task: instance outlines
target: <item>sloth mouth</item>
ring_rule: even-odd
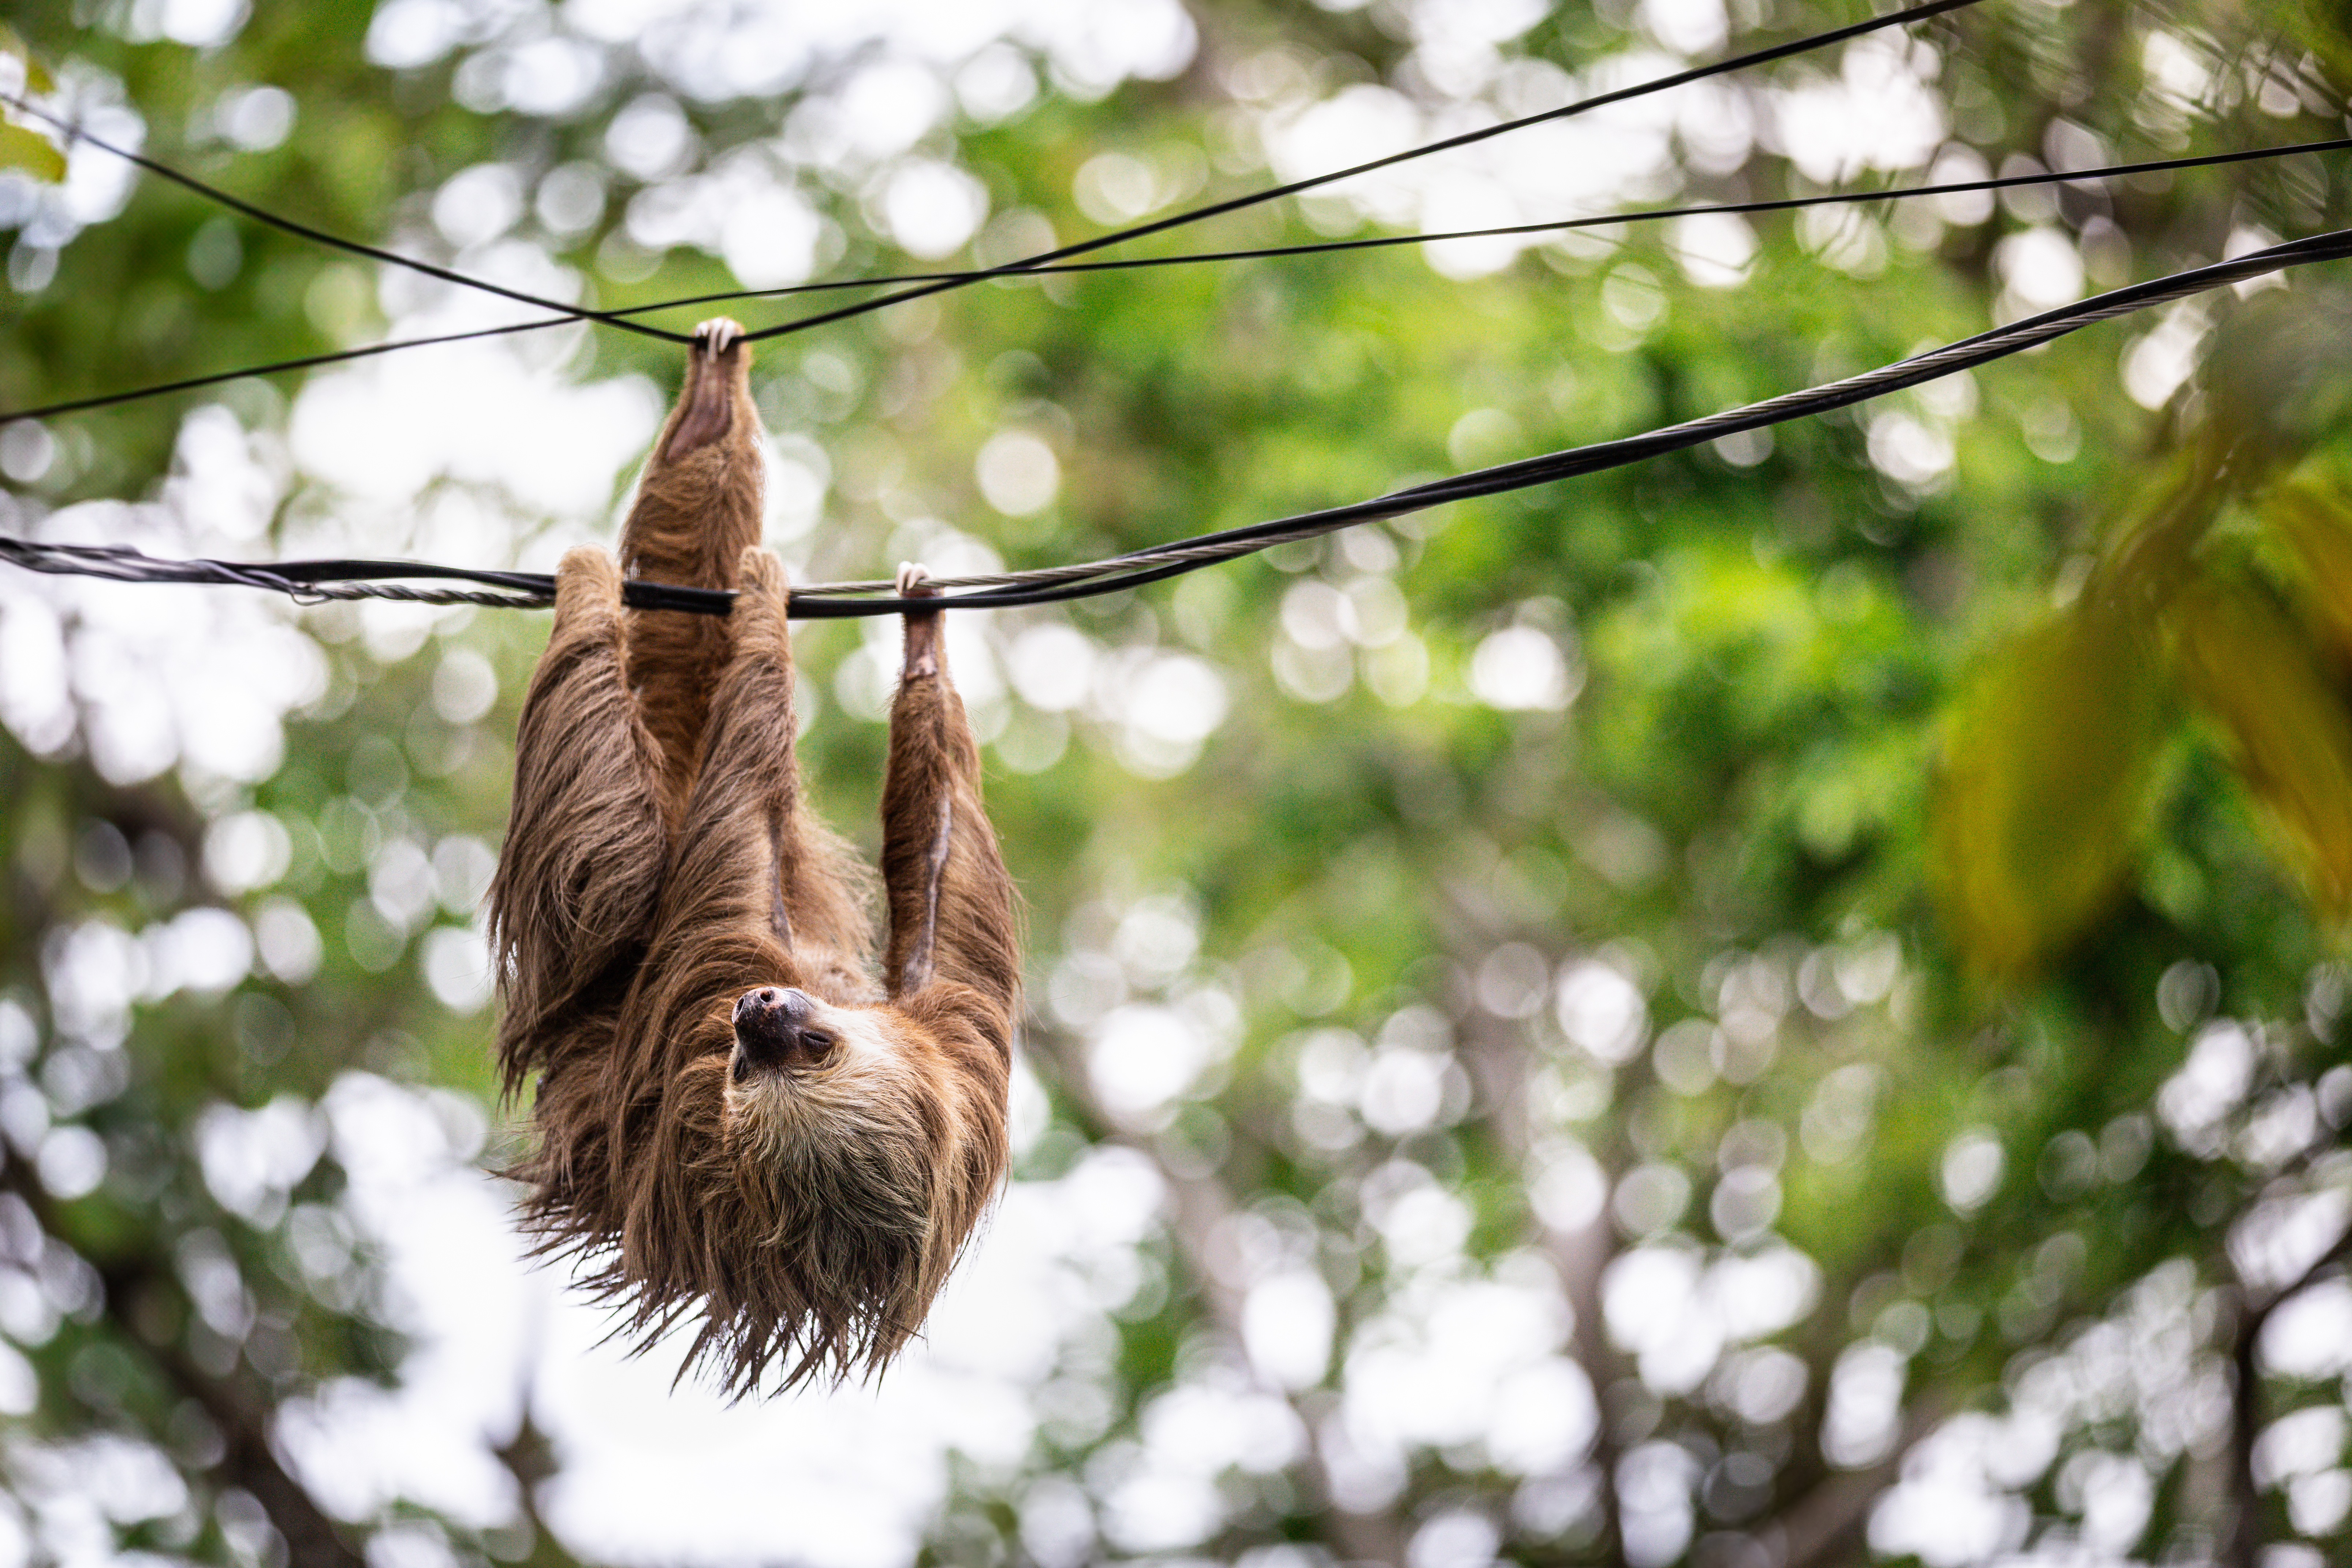
[[[737,1046],[731,1061],[731,1077],[740,1083],[764,1073],[799,1074],[824,1065],[838,1047],[838,1036],[819,1022],[820,1004],[796,987],[762,986],[745,993],[734,1005],[732,1019]]]

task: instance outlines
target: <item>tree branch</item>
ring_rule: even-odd
[[[579,1568],[579,1562],[546,1524],[539,1509],[536,1494],[539,1484],[555,1474],[560,1467],[551,1440],[536,1424],[531,1412],[530,1388],[527,1384],[522,1394],[520,1418],[513,1436],[492,1452],[516,1482],[519,1494],[520,1522],[531,1532],[530,1554],[520,1560],[523,1568]]]
[[[1600,1416],[1591,1458],[1601,1476],[1597,1497],[1601,1514],[1600,1533],[1591,1547],[1606,1563],[1622,1561],[1615,1474],[1619,1453],[1607,1406],[1608,1392],[1634,1371],[1607,1336],[1601,1291],[1601,1278],[1618,1252],[1605,1202],[1591,1224],[1573,1233],[1556,1232],[1538,1219],[1532,1226],[1537,1241],[1556,1269],[1571,1311],[1570,1352],[1591,1383]],[[1529,1053],[1523,1040],[1499,1021],[1475,1015],[1465,1029],[1465,1058],[1478,1083],[1482,1119],[1509,1158],[1511,1168],[1525,1173],[1532,1153],[1533,1135],[1526,1112],[1529,1099]],[[1603,1179],[1609,1190],[1615,1188],[1618,1159],[1602,1162]]]
[[[1956,1403],[1948,1393],[1937,1391],[1920,1397],[1906,1415],[1902,1434],[1886,1457],[1866,1468],[1834,1475],[1823,1479],[1781,1511],[1767,1529],[1779,1531],[1781,1541],[1780,1568],[1803,1568],[1852,1551],[1872,1506],[1919,1442],[1942,1423]]]
[[[2257,1356],[2259,1336],[2274,1311],[2352,1255],[2352,1225],[2298,1276],[2257,1304],[2243,1309],[2232,1348],[2233,1381],[2231,1417],[2231,1516],[2221,1559],[2227,1568],[2257,1568],[2262,1548],[2259,1489],[2253,1468],[2253,1452],[2263,1421],[2263,1405]]]
[[[1237,1208],[1231,1194],[1214,1175],[1189,1175],[1173,1171],[1151,1141],[1123,1131],[1093,1097],[1073,1038],[1056,1030],[1052,1037],[1052,1060],[1070,1104],[1079,1111],[1090,1140],[1132,1148],[1151,1160],[1175,1201],[1171,1233],[1187,1270],[1192,1275],[1219,1330],[1247,1359],[1243,1331],[1244,1294],[1220,1278],[1210,1258],[1210,1238]],[[1392,1565],[1402,1562],[1403,1538],[1395,1520],[1388,1515],[1358,1514],[1340,1508],[1334,1498],[1321,1429],[1312,1412],[1289,1392],[1265,1387],[1286,1400],[1303,1428],[1307,1445],[1306,1465],[1314,1495],[1322,1500],[1332,1547],[1343,1561]],[[1027,1037],[1035,1044],[1045,1031],[1033,1031]]]
[[[364,1558],[345,1542],[339,1529],[282,1463],[268,1438],[268,1399],[246,1379],[210,1376],[178,1344],[154,1345],[135,1331],[127,1317],[131,1304],[142,1289],[167,1285],[169,1277],[147,1257],[136,1256],[98,1268],[103,1293],[103,1310],[124,1344],[140,1348],[168,1384],[204,1410],[223,1436],[226,1453],[215,1468],[221,1479],[252,1494],[286,1542],[290,1562],[303,1568],[363,1568]],[[0,1152],[0,1183],[27,1204],[43,1231],[64,1241],[65,1233],[50,1196],[17,1157]]]

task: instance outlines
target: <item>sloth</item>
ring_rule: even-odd
[[[697,328],[684,387],[657,439],[614,559],[594,546],[572,549],[558,570],[553,628],[522,704],[508,834],[488,903],[503,1001],[497,1046],[509,1098],[531,1084],[536,1147],[510,1171],[526,1185],[523,1217],[543,1253],[579,1255],[590,1290],[624,1310],[622,1334],[639,1350],[698,1318],[682,1370],[709,1373],[732,1394],[880,1373],[917,1330],[1005,1173],[1007,1092],[1021,971],[1015,896],[982,806],[978,751],[944,658],[938,609],[908,612],[881,795],[881,885],[888,923],[877,982],[870,872],[810,811],[799,784],[785,572],[759,544],[762,447],[740,327],[721,320]],[[726,617],[624,608],[624,575],[737,591]],[[903,566],[902,596],[935,596],[920,567]]]

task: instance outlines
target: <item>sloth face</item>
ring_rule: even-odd
[[[730,1058],[727,1097],[731,1118],[745,1121],[744,1134],[771,1139],[813,1137],[824,1131],[822,1124],[839,1117],[860,1124],[907,1118],[908,1132],[921,1133],[920,1101],[939,1100],[950,1092],[919,1033],[900,1026],[887,1006],[845,1007],[829,1005],[794,986],[760,986],[742,994],[731,1011],[736,1045]]]
[[[761,986],[744,993],[734,1005],[731,1016],[737,1042],[729,1070],[731,1082],[744,1086],[764,1074],[779,1072],[800,1075],[824,1068],[841,1049],[845,1010],[830,1008],[797,987]]]
[[[729,1062],[724,1132],[751,1186],[769,1199],[782,1235],[809,1226],[853,1225],[919,1245],[930,1230],[937,1179],[960,1152],[949,1146],[961,1121],[957,1081],[919,1032],[902,1026],[887,1007],[838,1007],[794,987],[762,986],[743,994],[732,1009],[736,1044]]]
[[[730,1013],[735,1042],[726,1065],[721,1134],[736,1203],[725,1205],[748,1243],[765,1248],[792,1317],[815,1324],[810,1343],[845,1342],[843,1364],[866,1357],[877,1367],[916,1330],[1003,1177],[1006,1158],[1002,1071],[974,1070],[971,1061],[995,1062],[942,1029],[940,1020],[891,1004],[838,1007],[793,986],[761,986],[739,997]]]

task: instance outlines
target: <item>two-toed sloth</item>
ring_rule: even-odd
[[[879,1371],[914,1333],[1004,1174],[1010,1048],[1021,976],[1014,895],[982,805],[978,752],[942,658],[938,612],[908,614],[880,805],[887,938],[876,983],[869,873],[809,811],[798,781],[785,574],[760,538],[762,442],[740,327],[719,321],[698,328],[683,392],[661,431],[614,559],[593,546],[572,549],[558,570],[554,625],[521,710],[509,828],[488,902],[504,1001],[498,1047],[510,1094],[535,1078],[536,1147],[514,1173],[529,1184],[527,1217],[547,1249],[582,1254],[594,1290],[624,1306],[639,1346],[698,1314],[689,1361],[736,1391]],[[728,617],[624,608],[623,575],[739,591]],[[901,568],[901,593],[923,593],[920,569]]]

